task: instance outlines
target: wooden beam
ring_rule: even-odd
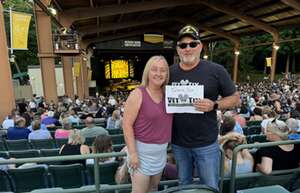
[[[147,28],[149,29],[144,29],[131,32],[127,33],[123,33],[118,35],[105,36],[100,38],[88,39],[82,41],[87,45],[92,44],[90,43],[101,42],[108,41],[118,39],[135,36],[140,35],[151,32],[151,33],[155,32],[164,34],[175,39],[177,38],[177,34],[174,34],[164,30],[159,29],[155,29]]]
[[[182,23],[187,24],[189,23],[190,24],[194,25],[200,29],[208,31],[213,33],[221,37],[228,39],[234,43],[240,45],[240,39],[239,37],[223,31],[219,30],[218,29],[207,26],[200,24],[195,21],[191,21],[190,19],[180,18],[181,17],[176,17],[175,20]]]
[[[156,0],[158,1],[153,1],[139,2],[131,3],[120,5],[106,5],[98,7],[91,8],[89,7],[79,8],[75,8],[67,10],[63,11],[65,12],[60,12],[60,16],[61,20],[66,20],[67,22],[65,23],[71,23],[71,25],[74,21],[79,20],[97,17],[103,17],[121,14],[126,14],[135,12],[139,12],[152,10],[165,8],[172,7],[187,5],[192,4],[197,4],[198,2],[199,1],[189,0],[184,0],[186,1],[178,0]],[[61,22],[64,23],[66,22]]]
[[[84,28],[80,28],[79,27],[78,32],[83,36],[100,32],[112,31],[122,29],[134,27],[146,25],[149,25],[157,23],[165,22],[169,20],[168,18],[154,18],[150,20],[138,21],[134,21],[124,22],[118,23],[116,26],[116,23],[112,23],[104,24],[100,27],[102,28],[94,28],[91,26],[89,26]]]
[[[223,4],[217,3],[217,1],[207,0],[201,0],[200,3],[205,5],[211,8],[216,10],[233,16],[239,19],[244,22],[252,25],[269,33],[273,36],[275,42],[277,43],[279,40],[279,33],[277,29],[271,26],[266,23],[256,19],[255,18],[241,13],[232,8],[227,6]]]
[[[282,0],[280,1],[287,5],[294,8],[295,9],[299,10],[300,12],[300,2],[297,0]]]

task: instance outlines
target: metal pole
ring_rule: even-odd
[[[12,58],[13,52],[13,37],[12,26],[13,28],[12,23],[12,9],[13,8],[9,7],[10,21],[10,53]]]
[[[100,183],[99,168],[99,163],[98,158],[94,158],[94,178],[96,193],[99,193],[100,191]]]

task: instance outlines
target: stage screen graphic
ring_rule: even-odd
[[[105,62],[105,78],[107,79],[111,79],[128,78],[132,78],[134,75],[133,62],[132,64],[131,60],[115,59],[117,60],[109,60]]]

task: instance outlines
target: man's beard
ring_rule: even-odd
[[[183,64],[188,64],[186,65],[193,64],[197,61],[197,60],[196,56],[192,55],[187,55],[189,56],[182,56],[180,57],[182,65]]]

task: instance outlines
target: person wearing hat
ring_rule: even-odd
[[[170,80],[169,84],[178,86],[203,85],[204,89],[204,98],[197,101],[193,104],[196,110],[203,112],[194,114],[190,113],[174,113],[172,136],[172,147],[178,168],[180,185],[192,184],[193,175],[192,177],[194,162],[200,179],[200,183],[205,184],[213,188],[218,189],[220,160],[220,156],[219,147],[217,139],[218,135],[218,127],[216,114],[216,110],[229,109],[238,105],[240,100],[239,94],[236,90],[236,88],[228,73],[223,66],[207,60],[200,60],[200,56],[202,47],[198,30],[194,26],[188,25],[179,30],[176,49],[180,59],[179,64],[175,64],[170,67]],[[218,100],[219,95],[223,97]]]

